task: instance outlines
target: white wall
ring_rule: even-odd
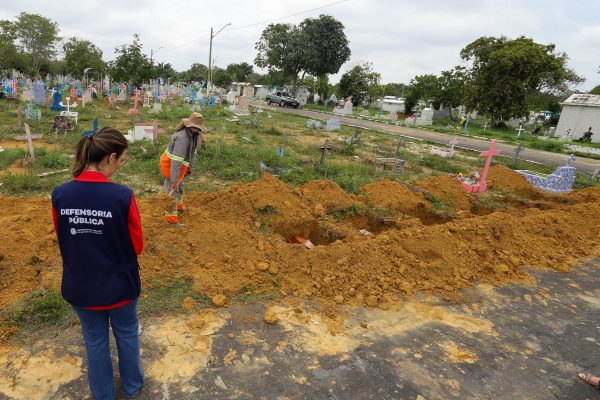
[[[564,104],[556,131],[556,136],[560,137],[565,136],[566,132],[570,129],[570,136],[578,140],[589,128],[591,125],[593,134],[592,139],[593,142],[600,142],[600,107],[578,106]]]

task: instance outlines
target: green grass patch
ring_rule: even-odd
[[[0,153],[0,171],[7,168],[20,158],[26,157],[27,153],[24,149],[19,149],[9,148]]]
[[[3,312],[3,320],[2,324],[12,328],[17,328],[15,333],[28,334],[36,333],[40,330],[50,328],[62,329],[69,325],[76,319],[76,315],[69,304],[63,299],[60,292],[52,290],[39,289],[26,296],[23,300],[12,306]]]
[[[253,303],[273,300],[279,298],[280,294],[276,291],[259,291],[254,287],[250,285],[243,285],[238,291],[238,292],[231,296],[230,299],[232,303]]]
[[[151,315],[162,315],[170,313],[182,311],[181,304],[184,298],[189,297],[193,299],[197,304],[197,308],[204,308],[210,306],[211,302],[209,298],[193,289],[193,282],[191,277],[184,277],[182,278],[172,278],[165,280],[152,282],[144,287],[138,306],[140,315],[146,316]]]

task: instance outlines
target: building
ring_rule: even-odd
[[[562,137],[567,136],[573,139],[578,139],[591,129],[592,135],[591,142],[600,142],[600,95],[582,94],[573,94],[561,104],[563,107],[556,131],[557,135]]]
[[[399,98],[392,96],[384,96],[383,99],[377,100],[376,105],[379,109],[380,107],[382,111],[386,111],[392,113],[404,113],[404,105],[405,101],[404,98]]]

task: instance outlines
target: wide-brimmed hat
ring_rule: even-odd
[[[202,131],[207,131],[207,129],[203,123],[204,119],[203,115],[194,111],[189,118],[182,118],[180,124],[177,126],[176,131],[183,129],[184,127],[189,128],[196,128]]]

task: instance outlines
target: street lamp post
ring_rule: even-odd
[[[212,59],[212,42],[213,38],[217,35],[225,28],[230,25],[232,23],[228,23],[225,25],[215,33],[213,35],[213,28],[211,27],[210,37],[209,52],[208,74],[207,81],[208,79],[207,86],[207,95],[211,93],[210,92],[212,88],[212,63],[211,65]]]

